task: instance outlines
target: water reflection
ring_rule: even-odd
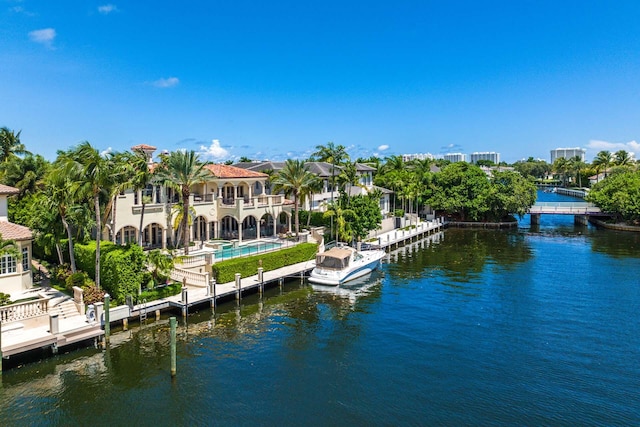
[[[437,245],[429,244],[399,251],[394,263],[389,269],[397,278],[406,279],[419,278],[435,274],[442,274],[456,281],[467,282],[476,280],[485,270],[489,266],[496,269],[510,269],[532,258],[532,250],[524,235],[516,231],[494,230],[476,230],[450,229],[446,232],[446,238],[441,238]]]

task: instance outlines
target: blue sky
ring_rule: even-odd
[[[101,150],[126,150],[137,144],[151,144],[160,150],[195,149],[207,160],[304,158],[327,141],[345,145],[352,156],[488,151],[497,151],[508,163],[530,156],[549,160],[549,150],[558,147],[585,147],[590,161],[600,149],[640,152],[637,141],[640,121],[640,2],[636,1],[370,1],[195,1],[185,2],[0,0],[0,125],[19,131],[28,149],[54,160],[57,151],[87,140]]]

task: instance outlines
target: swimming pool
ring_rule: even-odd
[[[276,250],[281,248],[283,244],[276,242],[252,242],[235,248],[231,242],[221,244],[221,249],[214,251],[214,253],[216,260],[222,260],[241,256],[252,255]]]

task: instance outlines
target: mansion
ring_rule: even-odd
[[[253,162],[234,165],[208,164],[203,167],[210,172],[210,178],[202,183],[192,186],[189,203],[192,219],[189,229],[190,240],[203,242],[213,239],[236,240],[240,242],[291,233],[293,202],[281,194],[272,194],[268,174],[262,171],[278,172],[285,162]],[[103,239],[110,240],[115,232],[115,243],[122,244],[136,241],[142,236],[142,245],[145,249],[175,247],[178,224],[180,193],[159,183],[151,183],[145,189],[138,191],[128,189],[117,197],[111,217],[106,225]],[[320,162],[309,162],[306,167],[322,179],[323,187],[318,193],[305,199],[302,209],[321,211],[326,210],[326,203],[338,197],[338,192],[331,188],[332,177],[340,173],[337,166],[333,172],[331,164]],[[383,216],[390,211],[389,197],[390,191],[373,186],[373,168],[360,164],[356,164],[360,184],[349,186],[350,195],[364,194],[377,189],[381,196],[380,205]],[[144,152],[150,169],[155,168],[152,158],[156,148],[148,145],[136,145],[131,150]]]

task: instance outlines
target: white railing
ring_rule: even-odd
[[[209,281],[209,273],[199,273],[177,267],[172,270],[170,274],[170,278],[175,281],[182,283],[185,283],[185,278],[187,285],[206,287]]]
[[[22,320],[39,316],[48,313],[48,298],[41,298],[37,300],[18,303],[0,307],[0,320],[4,323]]]
[[[174,265],[179,268],[183,267],[188,268],[205,265],[212,262],[210,260],[212,254],[198,254],[194,255],[183,256],[175,260]]]
[[[602,211],[598,207],[591,203],[581,202],[538,202],[529,209],[529,213],[536,214],[541,214],[545,213],[550,214],[580,214],[599,213]]]

